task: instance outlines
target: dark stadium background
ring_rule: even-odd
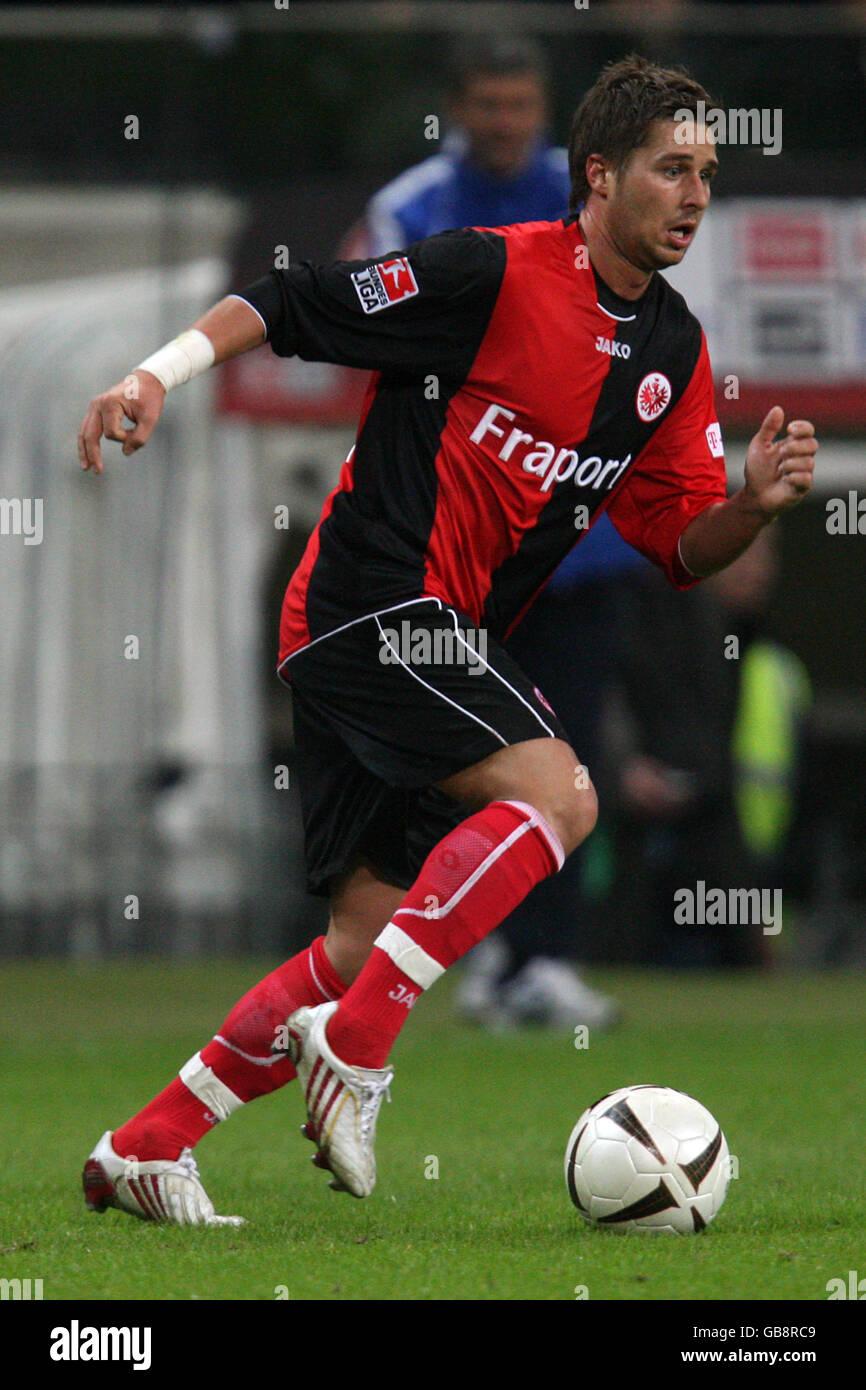
[[[433,152],[423,136],[425,114],[443,112],[442,86],[450,44],[464,31],[525,30],[545,44],[553,80],[553,137],[564,143],[572,109],[603,63],[633,50],[690,68],[723,107],[782,107],[785,143],[779,156],[725,149],[715,198],[814,198],[846,203],[866,195],[866,6],[723,4],[530,3],[292,3],[285,11],[268,4],[5,6],[0,13],[0,358],[4,494],[45,498],[45,540],[26,551],[13,536],[0,539],[4,604],[0,698],[0,952],[18,954],[288,952],[320,919],[301,891],[300,827],[292,776],[287,697],[273,677],[276,614],[284,582],[342,458],[352,424],[332,392],[322,417],[255,419],[252,408],[222,412],[203,386],[173,398],[155,443],[131,464],[112,455],[101,483],[77,474],[74,433],[88,401],[225,291],[263,273],[278,241],[296,258],[330,258],[371,194],[390,177]],[[810,381],[823,437],[815,495],[782,522],[781,573],[770,616],[772,632],[806,662],[814,692],[799,819],[790,848],[791,890],[803,913],[796,958],[809,962],[866,960],[866,794],[866,572],[863,535],[828,536],[825,501],[858,486],[866,471],[866,282],[861,273],[860,368],[834,397],[820,359]],[[617,902],[606,903],[587,947],[595,959],[618,959]],[[729,459],[740,465],[745,441],[742,421],[719,400]],[[795,413],[804,379],[771,387]],[[203,281],[180,286],[175,272],[201,258]],[[143,636],[139,666],[123,660],[122,638]],[[290,508],[290,532],[274,531],[274,506]],[[274,788],[274,766],[287,762],[289,792]],[[140,118],[138,139],[123,138],[128,115]]]

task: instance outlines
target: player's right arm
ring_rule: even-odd
[[[83,469],[99,474],[103,469],[100,441],[103,437],[123,443],[123,454],[129,456],[147,442],[161,414],[167,390],[205,369],[259,346],[265,341],[265,326],[259,314],[240,297],[228,296],[216,304],[185,333],[136,368],[123,380],[92,400],[82,423],[78,437],[78,454]],[[133,422],[130,430],[124,421]]]
[[[102,472],[100,438],[120,441],[127,456],[146,443],[161,413],[165,392],[208,367],[268,342],[276,354],[378,371],[462,378],[469,370],[490,320],[505,269],[506,254],[502,237],[491,231],[464,229],[433,235],[390,257],[316,265],[304,262],[274,271],[213,307],[187,332],[136,367],[129,376],[92,402],[79,433],[79,455],[83,468]],[[133,422],[133,430],[124,429],[124,417]]]

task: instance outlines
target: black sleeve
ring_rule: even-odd
[[[268,340],[276,354],[369,369],[412,373],[428,371],[451,375],[465,375],[476,355],[498,295],[507,260],[504,239],[494,232],[463,229],[441,233],[418,242],[403,251],[365,260],[343,261],[320,267],[305,261],[270,273],[237,293],[257,310],[266,325]]]

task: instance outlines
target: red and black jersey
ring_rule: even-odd
[[[605,508],[624,539],[663,568],[676,588],[696,582],[679,558],[678,539],[694,516],[726,496],[726,479],[705,336],[680,295],[658,274],[637,302],[616,296],[593,271],[576,219],[439,233],[391,256],[319,267],[306,263],[275,271],[240,293],[262,316],[274,352],[373,370],[355,443],[287,591],[281,624],[280,659],[355,618],[424,595],[437,596],[501,639],[506,635],[574,544]]]

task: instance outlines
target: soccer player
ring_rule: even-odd
[[[444,230],[561,218],[569,206],[570,187],[567,150],[551,146],[545,136],[549,102],[543,52],[528,39],[505,36],[463,38],[455,48],[449,81],[451,129],[440,152],[398,175],[370,200],[358,231],[348,237],[341,256],[374,258]],[[616,1002],[588,985],[574,963],[574,924],[581,883],[580,854],[573,854],[560,873],[547,879],[467,958],[454,998],[459,1013],[476,1022],[502,1028],[530,1020],[572,1028],[579,1023],[603,1029],[620,1015]],[[614,643],[611,638],[612,594],[621,570],[645,563],[603,516],[587,544],[572,551],[507,650],[551,699],[571,741],[591,768],[597,762],[602,699],[613,670]],[[561,643],[564,626],[567,646],[582,664],[578,682]],[[577,653],[588,638],[594,647],[590,659]]]
[[[747,449],[743,485],[729,499],[704,332],[682,299],[656,271],[683,259],[706,208],[718,160],[705,127],[675,117],[709,98],[692,78],[633,57],[605,69],[576,114],[569,148],[574,213],[557,221],[445,232],[378,260],[276,270],[215,306],[171,344],[91,403],[78,436],[82,467],[102,472],[100,438],[120,441],[127,457],[147,443],[169,390],[200,370],[269,341],[276,353],[373,369],[355,443],[285,595],[278,672],[292,689],[310,889],[330,896],[328,933],[256,985],[234,1008],[217,1034],[141,1112],[99,1141],[84,1168],[86,1202],[168,1222],[220,1222],[199,1180],[191,1148],[216,1122],[298,1075],[307,1102],[306,1132],[336,1186],[361,1198],[374,1188],[376,1118],[392,1077],[388,1054],[417,997],[490,931],[591,832],[596,816],[595,793],[555,714],[499,643],[576,541],[606,508],[621,534],[683,589],[730,564],[777,515],[799,501],[812,485],[816,440],[811,422],[785,419],[781,406],[771,407]]]

